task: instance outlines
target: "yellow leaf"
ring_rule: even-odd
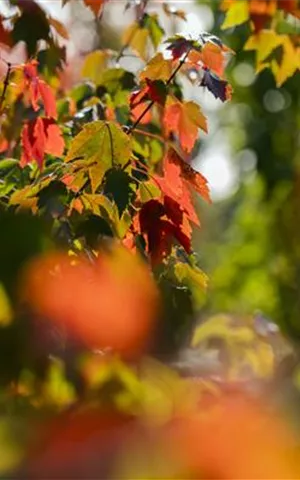
[[[11,305],[8,297],[2,284],[0,282],[0,324],[1,326],[5,326],[9,324],[12,320],[13,314]]]
[[[140,80],[144,80],[147,78],[151,80],[161,80],[166,81],[170,78],[172,71],[172,61],[164,59],[162,53],[157,53],[148,63],[140,75]]]
[[[106,69],[107,63],[108,54],[104,51],[96,50],[85,57],[85,60],[82,69],[82,76],[89,79],[97,85],[101,83],[102,76],[102,72]]]
[[[161,196],[161,191],[157,185],[156,183],[151,180],[148,180],[150,181],[140,183],[139,190],[140,198],[142,203],[145,203],[153,199],[158,198]]]
[[[62,361],[57,359],[53,359],[49,368],[48,377],[43,387],[43,396],[46,402],[49,404],[66,407],[74,402],[76,398],[75,390],[72,384],[68,382],[65,373],[65,367]]]
[[[234,27],[243,23],[249,20],[249,2],[246,0],[239,0],[234,3],[230,4],[228,9],[223,23],[221,27],[223,30]]]
[[[9,202],[10,205],[19,205],[16,211],[25,210],[30,210],[34,213],[37,213],[38,209],[38,193],[44,188],[50,184],[52,180],[50,177],[44,179],[35,185],[29,185],[24,188],[20,190],[15,191],[11,196]]]
[[[219,338],[230,344],[235,343],[240,343],[245,345],[250,344],[255,340],[255,332],[248,327],[234,327],[231,325],[231,321],[230,317],[223,315],[218,315],[220,316],[213,317],[198,327],[195,332],[192,341],[192,346],[194,347],[212,338]]]
[[[146,58],[147,45],[149,36],[149,31],[145,28],[140,28],[138,23],[134,22],[133,24],[128,27],[125,31],[123,35],[122,41],[123,45],[129,46],[140,55],[141,58],[145,60]]]
[[[22,447],[22,442],[18,442],[19,439],[15,432],[16,427],[20,428],[20,424],[16,420],[13,415],[2,415],[0,421],[0,443],[1,447],[0,464],[0,473],[2,478],[6,476],[6,472],[15,470],[20,463],[23,459],[24,451]]]
[[[208,277],[201,269],[194,266],[193,267],[186,263],[181,262],[177,262],[174,269],[176,277],[181,283],[189,288],[192,294],[193,301],[196,307],[199,307],[203,302],[203,294],[204,290],[206,290],[208,282]]]
[[[103,216],[100,209],[103,208],[107,214],[108,218],[111,219],[115,216],[114,206],[107,197],[101,194],[85,194],[80,197],[84,206],[87,210],[91,210],[93,214],[100,216]]]
[[[282,60],[280,66],[274,59],[270,65],[274,76],[276,80],[277,87],[280,87],[286,80],[297,72],[300,68],[299,51],[293,44],[289,36],[285,35],[282,38],[282,45],[283,49]]]
[[[117,209],[116,210],[116,214],[114,224],[113,226],[117,236],[119,239],[123,239],[128,231],[130,226],[132,222],[132,219],[129,213],[125,210],[120,219]]]
[[[275,31],[271,30],[262,30],[259,32],[251,36],[246,43],[244,47],[245,50],[256,50],[256,57],[257,69],[260,69],[262,63],[272,52],[274,50],[282,44],[282,35],[278,35]]]

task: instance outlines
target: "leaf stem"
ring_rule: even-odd
[[[133,40],[133,39],[137,32],[138,28],[138,26],[134,29],[133,29],[127,41],[122,47],[119,52],[116,58],[116,63],[118,63],[123,56],[123,55],[125,51],[130,45]]]
[[[151,132],[146,131],[139,129],[136,128],[134,132],[137,135],[141,135],[149,137],[157,140],[162,143],[165,143],[165,139],[159,135]]]
[[[140,115],[131,127],[130,126],[127,132],[129,134],[133,132],[147,113],[152,107],[155,103],[153,99],[142,112]],[[167,87],[170,84],[185,62],[189,53],[191,49],[192,48],[189,48],[182,59],[177,66],[169,78],[166,82]]]
[[[2,113],[2,109],[6,94],[7,89],[9,85],[9,81],[11,72],[12,66],[10,62],[6,62],[7,66],[7,71],[4,79],[2,93],[1,92],[0,103],[0,113]]]

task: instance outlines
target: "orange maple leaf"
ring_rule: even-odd
[[[185,102],[181,102],[170,97],[168,97],[165,109],[163,122],[168,136],[171,133],[178,135],[179,141],[183,149],[189,153],[194,147],[198,134],[198,130],[199,128],[206,132],[207,132],[207,125],[206,118],[201,111],[199,106],[195,103],[191,101]]]
[[[220,77],[223,77],[225,68],[226,61],[224,53],[232,50],[228,50],[230,49],[220,47],[220,46],[210,42],[207,42],[203,47],[201,51],[192,50],[188,57],[188,62],[194,65],[201,63],[201,67],[207,67],[217,75]]]
[[[210,203],[211,201],[207,179],[199,172],[198,172],[188,163],[181,158],[173,148],[170,148],[167,153],[164,159],[164,167],[165,177],[170,185],[176,185],[175,178],[175,171],[176,173],[177,179],[181,179],[181,181],[185,182],[202,196],[203,199]]]
[[[35,259],[24,272],[22,298],[29,303],[34,313],[46,317],[57,325],[65,328],[68,334],[90,348],[104,349],[108,347],[125,356],[132,358],[140,355],[147,346],[156,319],[156,315],[159,302],[159,295],[154,281],[146,265],[139,257],[128,252],[125,248],[114,244],[109,253],[101,252],[92,264],[85,256],[77,256],[75,265],[65,253],[56,253]],[[128,279],[128,271],[132,273]]]

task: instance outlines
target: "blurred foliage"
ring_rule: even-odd
[[[205,229],[199,238],[201,255],[211,278],[209,294],[207,298],[206,308],[208,312],[226,312],[254,314],[258,310],[278,323],[284,332],[295,342],[299,341],[300,327],[300,260],[299,196],[300,136],[300,91],[299,72],[285,82],[282,87],[277,88],[272,74],[267,70],[254,77],[255,56],[252,52],[244,51],[243,47],[249,34],[249,28],[246,24],[224,32],[220,29],[224,16],[216,6],[214,13],[215,21],[214,33],[221,36],[236,53],[228,68],[230,79],[234,89],[233,102],[220,112],[219,128],[226,129],[232,150],[232,168],[239,172],[239,186],[235,193],[205,212]]]

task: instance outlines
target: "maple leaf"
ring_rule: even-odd
[[[69,217],[74,209],[76,211],[80,214],[82,214],[84,209],[84,206],[80,198],[74,197],[70,202],[69,208],[67,214]]]
[[[51,34],[49,20],[43,8],[40,7],[38,3],[33,0],[15,0],[13,3],[14,6],[19,8],[21,12],[21,15],[17,14],[13,17],[13,28],[11,32],[11,35],[14,45],[21,41],[25,42],[27,51],[29,57],[35,56],[38,50],[38,45],[41,40],[48,42],[51,42],[50,32]]]
[[[261,31],[250,36],[244,48],[246,50],[256,50],[256,71],[259,72],[265,68],[271,68],[272,71],[276,80],[277,86],[281,86],[289,77],[296,73],[299,68],[299,53],[288,35],[281,35],[271,30],[261,30]],[[267,58],[280,46],[282,50],[281,61],[271,60]]]
[[[144,81],[147,77],[150,80],[160,80],[167,81],[170,77],[172,73],[172,61],[170,60],[164,59],[162,53],[158,53],[150,60],[140,75],[140,79]]]
[[[181,158],[173,148],[169,148],[165,156],[164,161],[164,175],[165,179],[170,186],[173,186],[173,190],[178,190],[182,189],[182,181],[185,181],[191,187],[201,195],[203,199],[209,203],[211,202],[208,184],[207,179],[199,172],[198,172],[185,161]]]
[[[226,29],[231,28],[244,23],[249,20],[250,15],[249,8],[249,4],[248,0],[230,1],[224,0],[221,6],[222,10],[226,10],[226,13],[224,21],[221,27],[222,29]]]
[[[256,60],[257,70],[259,70],[263,62],[271,53],[275,49],[282,44],[282,36],[277,34],[274,30],[263,30],[259,32],[250,36],[244,47],[244,50],[256,50]]]
[[[103,71],[107,68],[108,52],[100,50],[96,50],[85,57],[84,63],[81,72],[83,77],[87,78],[93,82],[97,85],[101,83],[102,75]]]
[[[146,108],[146,104],[149,100],[157,103],[163,105],[165,101],[167,93],[166,84],[160,80],[152,81],[146,78],[146,85],[140,89],[133,92],[130,97],[130,111],[131,117],[135,122],[142,114]],[[150,122],[152,117],[151,111],[149,110],[142,117],[139,123],[146,124]]]
[[[137,21],[135,22],[127,28],[124,33],[122,37],[122,44],[125,46],[129,46],[140,55],[140,56],[144,61],[146,58],[146,53],[149,33],[146,28],[141,28]]]
[[[174,273],[178,281],[182,284],[187,286],[191,290],[193,297],[194,302],[199,309],[203,301],[202,292],[207,289],[208,281],[208,277],[200,268],[195,265],[190,265],[177,260],[174,269]]]
[[[206,87],[215,97],[215,98],[219,99],[223,102],[231,99],[232,89],[227,81],[220,78],[208,69],[204,69],[203,76],[201,80],[200,85]]]
[[[94,121],[85,125],[78,135],[74,138],[71,144],[67,155],[64,161],[69,162],[79,157],[83,160],[88,171],[91,183],[92,191],[94,194],[100,184],[106,171],[116,165],[125,165],[131,156],[131,140],[115,122]]]
[[[250,20],[254,28],[255,32],[259,32],[276,12],[277,4],[277,0],[224,0],[221,8],[226,11],[225,18],[221,28],[224,29],[231,28],[242,24]]]
[[[56,103],[54,94],[50,86],[46,82],[39,78],[37,70],[38,63],[35,59],[23,65],[23,73],[24,77],[23,81],[24,85],[24,90],[28,89],[29,93],[32,107],[36,112],[39,108],[38,100],[42,100],[44,107],[46,116],[56,119],[57,115]]]
[[[220,77],[224,76],[224,72],[226,61],[225,54],[231,50],[226,47],[218,45],[210,41],[206,42],[201,51],[192,50],[188,57],[188,64],[196,65],[200,63],[202,68],[207,68],[213,72]]]
[[[135,196],[134,185],[132,179],[129,174],[125,171],[119,168],[112,168],[106,172],[103,191],[108,198],[112,199],[117,207],[120,217],[123,213],[127,208],[131,201],[132,202]]]
[[[160,80],[155,80],[153,81],[146,78],[146,86],[138,90],[133,92],[130,97],[130,108],[134,108],[140,104],[146,102],[144,101],[150,100],[162,105],[165,103],[167,92],[166,84]]]
[[[21,135],[22,149],[22,154],[20,164],[23,167],[35,160],[41,170],[43,167],[45,153],[60,157],[63,153],[64,147],[64,142],[60,128],[54,121],[53,119],[39,117],[32,121],[27,121],[23,127]]]
[[[275,60],[272,61],[271,66],[272,71],[276,80],[277,87],[279,87],[290,77],[300,70],[300,55],[299,48],[297,49],[293,44],[291,40],[288,36],[284,35],[282,38],[282,45],[283,53],[281,61],[279,65]]]
[[[149,100],[149,94],[148,96],[149,90],[148,84],[142,88],[136,90],[131,93],[129,101],[130,105],[130,108],[133,109],[137,106],[146,101]]]
[[[35,259],[27,268],[24,274],[22,297],[29,302],[34,312],[47,318],[59,325],[64,326],[70,334],[90,348],[102,349],[108,347],[112,347],[114,351],[132,358],[144,351],[156,316],[159,298],[155,283],[149,270],[141,258],[128,252],[125,248],[118,245],[113,245],[109,252],[100,252],[92,263],[85,256],[78,256],[75,266],[67,254],[57,253]],[[39,284],[40,290],[36,289]]]
[[[165,41],[165,43],[170,43],[166,50],[170,50],[172,54],[172,56],[174,60],[178,59],[188,52],[192,50],[192,49],[197,50],[201,50],[202,47],[200,43],[195,40],[188,39],[181,35],[177,35],[173,37],[172,37]]]
[[[190,253],[191,247],[191,240],[182,229],[182,212],[178,203],[174,199],[172,205],[171,203],[164,205],[159,201],[153,199],[144,204],[141,210],[140,210],[138,219],[140,232],[146,236],[147,244],[147,251],[150,256],[152,264],[155,265],[161,262],[165,257],[169,255],[171,251],[172,243],[175,239],[179,242],[188,253]]]
[[[164,124],[167,134],[173,133],[177,134],[182,148],[188,152],[191,152],[198,136],[198,130],[199,128],[206,132],[207,132],[207,124],[205,116],[202,113],[199,106],[195,103],[191,101],[185,102],[181,102],[170,97],[168,97],[164,113]]]
[[[152,14],[144,13],[144,14],[141,21],[142,26],[146,27],[149,33],[149,38],[155,49],[158,47],[161,41],[164,34],[164,30],[163,29],[159,23],[158,19],[158,15],[154,13]]]
[[[104,219],[113,227],[115,227],[119,219],[118,213],[117,206],[112,202],[103,194],[91,194],[85,193],[79,197],[85,210],[91,211],[95,215],[100,217]]]
[[[148,43],[149,39],[156,50],[158,46],[164,33],[164,31],[161,27],[158,22],[158,16],[155,14],[150,15],[144,12],[140,20],[136,21],[127,28],[124,33],[122,39],[123,47],[127,47],[129,46],[138,53],[143,60],[146,60],[146,55]]]
[[[146,105],[145,103],[140,103],[131,109],[130,114],[131,118],[133,122],[137,121],[141,116],[143,114],[142,118],[139,120],[139,124],[144,125],[145,125],[151,122],[152,118],[152,114],[150,108],[144,115],[143,112],[145,111]]]
[[[186,236],[190,238],[192,229],[189,222],[193,222],[195,225],[200,226],[200,222],[191,198],[191,188],[196,191],[208,202],[210,202],[209,188],[206,179],[200,173],[196,171],[180,157],[174,149],[170,148],[166,153],[163,164],[163,177],[156,175],[155,180],[161,190],[161,200],[165,208],[173,222],[179,224],[175,220],[174,213],[180,221],[181,229]]]
[[[134,123],[141,116],[146,107],[146,103],[149,99],[149,88],[147,84],[146,86],[140,89],[133,92],[130,96],[129,102],[130,106],[130,115]],[[151,110],[148,111],[141,119],[139,123],[142,125],[146,125],[147,123],[151,122],[152,117]]]

